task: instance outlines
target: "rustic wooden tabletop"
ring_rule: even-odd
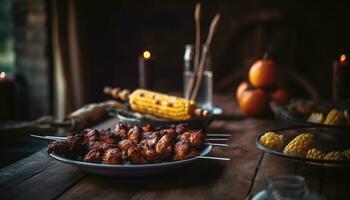
[[[249,199],[256,193],[265,188],[268,177],[281,174],[297,174],[305,177],[311,191],[319,193],[328,199],[350,199],[350,169],[338,168],[326,168],[301,164],[268,155],[256,149],[254,142],[257,135],[264,131],[286,125],[270,119],[249,119],[237,121],[216,121],[209,127],[209,133],[230,133],[229,148],[215,147],[210,155],[232,158],[229,162],[201,160],[192,165],[167,174],[157,176],[137,178],[105,177],[86,173],[74,167],[56,161],[49,158],[46,152],[46,148],[1,170],[0,175],[0,199]],[[230,97],[216,97],[215,102],[227,112],[232,112],[238,110]],[[115,119],[110,119],[99,124],[94,128],[112,128],[115,124]]]

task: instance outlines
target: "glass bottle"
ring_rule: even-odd
[[[195,100],[197,104],[206,109],[212,109],[213,87],[213,74],[211,70],[211,60],[209,52],[208,52],[204,64],[204,69],[197,96]],[[194,73],[194,56],[195,58],[194,46],[189,44],[185,46],[184,61],[183,84],[183,96],[188,99],[190,98],[190,93],[191,83],[192,85],[195,77],[196,77]],[[201,48],[201,53],[208,50],[204,44]]]

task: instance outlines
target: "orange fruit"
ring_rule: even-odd
[[[284,104],[288,103],[289,97],[288,92],[284,89],[278,89],[272,93],[271,94],[270,99],[271,97],[272,101],[276,102],[278,104]]]
[[[267,87],[276,84],[278,74],[278,70],[276,64],[271,60],[257,60],[251,67],[249,71],[249,79],[252,85],[256,87]]]
[[[261,89],[250,89],[252,90],[247,90],[243,92],[238,102],[239,104],[240,110],[247,116],[260,116],[264,114],[268,109],[269,98],[267,94]]]
[[[236,93],[236,99],[239,100],[242,95],[243,92],[248,89],[249,85],[248,82],[244,81],[245,82],[241,82],[237,88]]]

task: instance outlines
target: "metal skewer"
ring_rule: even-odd
[[[32,134],[29,136],[42,139],[55,141],[62,140],[68,139],[66,137],[52,136],[43,136]]]
[[[226,144],[216,143],[202,143],[205,145],[219,146],[224,147],[228,147],[230,146]]]
[[[211,141],[227,141],[230,139],[226,138],[207,138],[204,140]]]
[[[230,161],[231,159],[230,158],[218,157],[203,156],[196,156],[196,158],[202,159],[217,160],[226,161]]]
[[[221,137],[229,137],[232,135],[230,134],[207,134],[206,136],[210,137],[214,136]]]

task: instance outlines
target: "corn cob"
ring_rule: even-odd
[[[176,120],[188,120],[194,115],[194,111],[196,107],[196,105],[194,101],[187,100],[183,98],[172,96],[167,95],[142,89],[136,89],[129,97],[129,102],[131,107],[134,111],[152,115],[158,117]]]
[[[333,109],[327,114],[326,118],[323,123],[326,125],[338,125],[342,123],[343,119],[343,114],[337,110],[336,109]]]
[[[343,155],[347,158],[345,159],[350,159],[350,149],[346,149],[348,150],[343,151]]]
[[[273,132],[268,132],[261,136],[260,140],[261,144],[268,148],[275,150],[279,150],[282,149],[283,145],[283,135],[280,135]]]
[[[310,113],[312,114],[308,117],[307,122],[317,123],[318,124],[322,124],[324,120],[324,115],[322,113],[318,112],[312,112],[314,113]]]
[[[313,149],[309,149],[307,152],[307,153],[306,157],[312,159],[323,159],[326,154],[323,152],[315,148],[311,148]]]
[[[338,151],[334,151],[327,153],[324,157],[325,160],[345,160],[345,157],[342,152]]]
[[[307,156],[306,155],[308,150],[314,147],[315,142],[314,139],[314,135],[312,134],[306,133],[302,133],[293,139],[285,148],[283,152],[286,154],[298,156],[303,157]]]

